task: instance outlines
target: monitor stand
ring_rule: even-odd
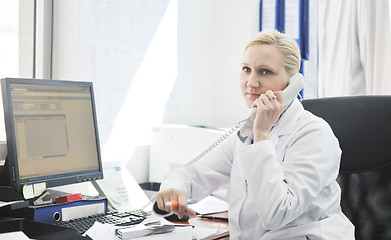
[[[7,156],[6,158],[0,177],[0,185],[3,186],[8,186],[10,185],[9,176],[9,168],[7,162]]]
[[[12,187],[8,186],[0,186],[0,201],[9,202],[11,201],[24,200],[23,196],[14,190]]]
[[[11,201],[24,200],[24,197],[20,194],[13,188],[10,186],[9,177],[9,171],[7,161],[6,159],[2,172],[2,173],[0,177],[0,201],[4,201],[7,202]]]

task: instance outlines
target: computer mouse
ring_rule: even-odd
[[[186,214],[181,218],[180,218],[175,214],[172,212],[167,212],[158,208],[157,203],[156,201],[153,206],[153,212],[164,217],[166,220],[176,222],[187,222],[189,220],[189,216]]]
[[[173,214],[164,218],[167,220],[173,222],[187,222],[189,220],[189,216],[185,213],[182,218],[180,218],[175,214]]]

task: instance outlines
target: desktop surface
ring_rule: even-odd
[[[88,237],[83,237],[72,228],[45,223],[37,222],[23,218],[0,217],[0,239],[2,234],[11,232],[12,231],[22,231],[29,237],[35,239],[91,239]],[[198,217],[188,219],[190,220],[186,223],[197,227],[201,227],[217,229],[224,229],[228,230],[229,227],[228,222],[219,221],[202,219]],[[227,212],[220,213],[210,214],[211,216],[224,217],[228,216]],[[225,234],[216,238],[206,238],[209,239],[229,239],[229,235]],[[185,224],[182,221],[181,224]]]

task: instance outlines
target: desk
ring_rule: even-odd
[[[190,218],[188,222],[188,224],[193,225],[197,227],[204,227],[217,229],[218,227],[221,229],[229,229],[229,225],[228,222],[224,221],[213,220],[205,219],[198,217],[194,217],[196,218]],[[220,212],[222,213],[207,214],[205,215],[210,216],[219,217],[228,218],[228,212]],[[216,238],[216,239],[223,240],[229,239],[229,236],[225,236],[227,237]]]
[[[50,224],[45,223],[41,223],[28,220],[21,218],[14,218],[0,217],[0,234],[12,231],[23,231],[28,237],[36,239],[75,239],[86,240],[91,238],[79,236],[74,230]],[[197,217],[189,219],[188,224],[200,227],[216,228],[219,226],[220,229],[228,229],[228,222],[204,219]],[[222,212],[224,213],[210,214],[208,215],[223,217],[228,217],[228,212]],[[229,239],[229,237],[217,238],[224,240]],[[183,222],[180,223],[183,224]]]
[[[229,228],[228,222],[224,221],[214,220],[205,219],[198,217],[194,217],[196,218],[190,218],[189,220],[189,224],[192,225],[196,226],[213,227],[217,227],[218,224],[220,224],[220,228],[227,229]],[[206,214],[206,216],[210,216],[219,217],[228,218],[228,212],[221,212],[223,213]]]

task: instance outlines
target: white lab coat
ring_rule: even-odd
[[[229,211],[230,239],[255,239],[259,240],[282,239],[306,239],[349,240],[354,239],[354,227],[341,211],[340,204],[340,188],[336,180],[339,171],[340,157],[341,153],[338,142],[328,124],[323,120],[304,110],[300,102],[296,98],[292,104],[282,116],[270,133],[271,138],[251,145],[251,139],[247,138],[243,143],[235,133],[197,163],[175,171],[164,179],[160,190],[175,188],[183,190],[187,193],[187,197],[198,200],[203,198],[220,187],[228,184],[230,186]]]
[[[390,0],[349,0],[345,1],[337,0],[320,0],[319,11],[319,96],[324,97],[357,95],[391,94],[391,29]]]

